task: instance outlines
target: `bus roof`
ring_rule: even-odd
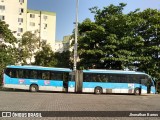
[[[62,68],[50,67],[36,66],[28,65],[20,66],[14,65],[10,65],[8,66],[7,67],[7,68],[11,68],[24,69],[29,69],[40,70],[44,70],[57,71],[61,71],[72,72],[72,70],[68,68]]]
[[[93,69],[89,69],[87,70],[83,70],[84,73],[111,73],[115,74],[113,73],[126,74],[147,74],[143,72],[131,71],[117,70],[105,70]]]

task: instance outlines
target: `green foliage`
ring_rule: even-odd
[[[17,42],[16,38],[13,36],[12,32],[8,29],[8,25],[7,24],[6,25],[4,21],[0,21],[0,84],[1,86],[2,74],[4,69],[7,65],[11,64],[15,64],[17,61],[17,55],[16,55],[17,53],[16,52],[17,50],[15,46]]]
[[[45,44],[43,42],[41,50],[36,53],[35,57],[35,61],[34,65],[37,65],[49,67],[61,67],[65,68],[66,66],[66,68],[70,67],[70,52],[68,51],[60,53],[56,52],[56,53],[53,52],[50,46],[51,45]]]
[[[57,63],[55,66],[56,67],[69,68],[71,68],[71,64],[72,64],[70,60],[70,51],[65,51],[61,53],[57,52],[55,54],[54,58],[57,59],[58,62]]]
[[[43,44],[41,50],[36,53],[35,57],[35,61],[34,65],[38,65],[42,66],[51,67],[55,66],[57,64],[57,60],[54,59],[54,53],[49,45],[45,44]]]
[[[90,9],[94,15],[95,21],[93,22],[87,18],[83,22],[79,24],[78,52],[80,60],[78,64],[80,69],[92,68],[109,69],[122,69],[139,70],[144,71],[157,78],[160,78],[160,52],[159,54],[160,48],[160,14],[159,10],[147,9],[141,12],[137,9],[134,11],[127,14],[123,14],[123,10],[126,5],[127,4],[121,3],[117,6],[112,5],[105,7],[101,10],[96,7]]]
[[[40,43],[40,41],[38,37],[37,38],[36,34],[34,34],[28,31],[29,32],[25,32],[23,35],[21,40],[20,41],[19,47],[20,55],[19,61],[23,64],[24,64],[28,63],[25,61],[28,59],[30,59],[30,63],[31,65],[31,61],[35,53],[39,47]]]

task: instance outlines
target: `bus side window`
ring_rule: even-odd
[[[88,74],[84,74],[83,78],[84,76],[84,82],[89,82],[90,80],[90,76]]]
[[[35,70],[31,70],[30,73],[30,78],[33,79],[37,79],[37,71]]]
[[[118,74],[110,74],[110,80],[113,84],[114,83],[118,82],[117,75]]]
[[[50,79],[53,80],[55,79],[55,73],[54,72],[50,72]]]
[[[91,80],[92,82],[96,82],[97,80],[95,79],[97,79],[95,74],[92,74]]]
[[[18,78],[25,78],[24,75],[24,70],[20,69],[18,71],[17,69],[18,74]]]
[[[51,80],[62,80],[63,78],[63,73],[61,72],[51,72],[51,76],[50,74]]]
[[[47,80],[51,79],[50,78],[50,72],[46,71],[43,71],[42,74],[42,79]]]
[[[11,77],[11,71],[8,67],[7,69],[4,70],[6,71],[4,71],[6,75],[9,75],[7,76]]]
[[[57,72],[56,75],[56,80],[62,80],[63,78],[63,73],[59,72]]]
[[[127,79],[128,83],[138,83],[140,81],[137,80],[137,76],[135,75],[131,75],[133,74],[129,75],[128,80]]]
[[[11,78],[17,78],[17,69],[11,69],[10,74]]]
[[[99,74],[97,74],[96,82],[102,82],[101,75]]]
[[[153,86],[153,84],[151,78],[148,78],[147,81],[147,85],[149,86]]]
[[[26,79],[30,79],[30,71],[28,70],[24,70],[24,76]]]
[[[108,76],[103,74],[104,75],[101,75],[102,82],[108,82]]]

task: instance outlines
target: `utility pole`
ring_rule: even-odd
[[[77,69],[77,43],[78,29],[78,8],[79,0],[76,0],[76,17],[75,30],[75,38],[74,51],[74,63],[73,70],[76,71]]]

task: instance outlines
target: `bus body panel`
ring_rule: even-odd
[[[43,79],[35,79],[37,78],[30,79],[22,78],[16,77],[18,78],[11,77],[4,73],[3,77],[4,79],[4,83],[3,87],[6,88],[22,89],[26,90],[30,90],[30,86],[33,84],[37,85],[40,91],[42,90],[43,91],[65,91],[64,85],[65,87],[66,83],[65,85],[63,84],[67,82],[64,81],[64,77],[65,77],[69,78],[69,72],[71,72],[71,70],[66,68],[51,68],[47,67],[33,66],[7,66],[7,69],[11,69],[16,71],[17,70],[21,71],[26,70],[30,71],[31,70],[39,71],[44,72],[57,72],[62,74],[63,76],[63,78],[61,79],[53,79],[55,80],[51,79],[47,80]],[[67,73],[68,76],[64,75],[65,74]]]
[[[81,75],[80,73],[78,77],[80,80],[80,77],[82,81],[78,80],[80,81],[71,81],[71,79],[68,79],[69,77],[69,74],[73,71],[67,68],[54,68],[35,66],[8,66],[6,67],[10,69],[27,70],[33,70],[37,71],[39,70],[43,72],[44,71],[50,72],[50,77],[49,77],[51,80],[44,80],[47,78],[40,77],[44,79],[36,79],[16,78],[12,78],[5,74],[6,73],[3,74],[4,80],[3,78],[4,83],[3,87],[9,88],[22,89],[29,90],[31,85],[34,84],[38,85],[39,89],[39,90],[46,91],[61,91],[76,92],[77,86],[79,83],[80,82],[81,84],[80,88],[82,88],[82,92],[85,92],[94,93],[96,87],[101,87],[103,91],[103,93],[134,93],[135,89],[137,88],[141,90],[141,94],[147,94],[148,92],[151,93],[155,94],[156,92],[154,83],[152,79],[151,78],[152,85],[149,90],[146,84],[144,83],[140,83],[145,81],[141,80],[143,81],[133,83],[129,81],[127,84],[126,80],[124,83],[122,78],[122,82],[112,81],[113,80],[109,81],[107,79],[104,83],[101,78],[101,82],[97,81],[98,82],[94,81],[93,83],[92,79],[88,82],[84,80],[84,74],[92,74],[97,75],[97,77],[101,74],[105,76],[105,75],[109,74],[113,75],[108,79],[113,79],[111,78],[116,76],[113,76],[117,74],[120,75],[133,75],[133,77],[139,75],[146,75],[149,79],[149,75],[146,74],[141,72],[130,71],[112,70],[83,70]],[[55,77],[52,79],[51,74],[51,72],[58,72],[62,73],[63,75],[62,79],[56,79]],[[68,75],[67,78],[67,82],[66,79],[66,75]],[[63,74],[65,73],[67,73],[68,74]]]
[[[103,89],[103,93],[133,93],[134,91],[134,84],[122,83],[108,83],[94,82],[83,82],[83,92],[89,92],[93,93],[96,87],[101,87]],[[130,87],[131,85],[132,87],[132,88]]]
[[[131,83],[109,83],[93,82],[83,82],[83,92],[94,93],[95,88],[97,87],[101,87],[103,89],[103,93],[134,93],[134,89],[137,88],[141,89],[141,94],[147,94],[147,86],[139,84]],[[151,90],[150,93],[154,93],[155,95],[155,87],[153,86],[151,86]]]
[[[11,78],[6,75],[4,75],[4,79],[5,83],[3,86],[3,87],[10,88],[21,89],[28,90],[30,89],[30,85],[34,84],[38,85],[39,89],[39,90],[48,91],[63,91],[63,81],[57,80],[45,80],[33,79],[29,79],[15,78]]]
[[[68,84],[68,92],[75,92],[75,81],[69,81]]]
[[[99,78],[96,77],[103,76],[108,75],[112,76],[117,75],[129,75],[134,77],[135,76],[145,76],[149,79],[151,78],[150,76],[142,72],[130,71],[114,70],[83,70],[83,73],[89,76],[91,75],[93,77],[89,79],[90,81],[88,82],[84,81],[83,82],[83,92],[89,92],[93,93],[96,87],[101,87],[103,91],[103,93],[134,93],[134,92],[136,88],[140,89],[141,94],[145,94],[150,93],[156,94],[154,93],[156,92],[154,84],[150,87],[150,91],[148,91],[148,88],[146,84],[145,86],[145,83],[140,84],[142,83],[140,82],[146,82],[143,80],[137,79],[135,79],[139,81],[138,83],[134,83],[134,81],[129,83],[125,82],[127,81],[121,83],[115,82],[107,82],[109,81],[103,82],[102,83],[102,78],[100,83],[99,80],[100,80]],[[97,78],[96,80],[99,82],[95,82],[95,81],[95,77]],[[132,80],[133,78],[131,77],[130,79]],[[151,81],[152,82],[153,82],[152,78]],[[88,79],[86,79],[87,81],[88,81]]]
[[[155,86],[151,86],[151,93],[154,94],[156,93],[156,89]]]

